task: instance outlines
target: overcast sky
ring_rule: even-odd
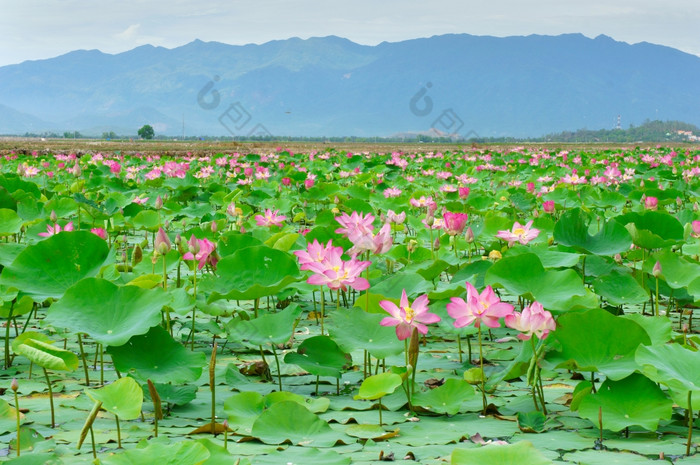
[[[0,66],[30,60],[54,57],[78,49],[98,49],[107,53],[119,53],[147,43],[172,48],[197,39],[235,44],[258,43],[279,39],[336,35],[367,45],[449,33],[502,36],[538,34],[553,35],[578,32],[590,37],[605,34],[619,41],[635,43],[644,41],[669,46],[700,56],[700,0],[434,0],[430,2],[413,0],[263,0],[251,1],[229,0],[131,0],[113,1],[91,0],[0,0]]]

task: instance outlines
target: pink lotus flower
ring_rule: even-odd
[[[555,209],[555,205],[554,201],[550,200],[548,201],[543,202],[543,208],[544,212],[550,214],[554,213]]]
[[[341,261],[341,257],[343,253],[342,247],[334,247],[330,239],[325,246],[320,244],[316,238],[312,243],[307,245],[307,250],[298,250],[293,252],[299,261],[301,270],[310,270],[319,273],[323,273],[327,267],[325,263]]]
[[[694,220],[691,224],[691,235],[696,238],[700,238],[700,220]]]
[[[332,290],[340,289],[346,291],[348,286],[361,291],[369,288],[369,282],[364,278],[359,275],[372,263],[368,261],[360,261],[353,258],[348,261],[343,261],[337,256],[333,255],[327,260],[323,261],[323,270],[315,273],[307,279],[307,284],[320,285],[326,285]]]
[[[644,207],[649,210],[657,210],[658,206],[658,198],[650,196],[644,198]]]
[[[470,188],[468,187],[459,187],[458,190],[458,194],[460,199],[465,199],[469,196],[470,192]]]
[[[529,340],[534,334],[541,340],[545,339],[551,331],[556,330],[556,324],[550,312],[543,309],[543,306],[538,302],[534,302],[530,305],[525,307],[522,312],[514,312],[505,316],[505,325],[516,330],[521,332],[517,337],[522,340]]]
[[[455,236],[462,233],[464,231],[468,217],[468,214],[464,213],[455,213],[447,211],[443,213],[443,218],[444,222],[443,226],[448,235]]]
[[[496,236],[508,242],[511,247],[515,242],[519,242],[520,244],[525,245],[538,236],[540,231],[534,228],[531,228],[533,220],[531,220],[523,226],[516,220],[511,231],[504,230],[500,230]]]
[[[315,180],[311,178],[307,178],[304,182],[304,185],[307,190],[312,188],[314,186],[315,182]]]
[[[373,245],[371,252],[376,255],[382,254],[388,252],[391,248],[393,244],[393,239],[391,235],[391,227],[389,223],[386,223],[380,230],[372,239]]]
[[[264,226],[268,227],[275,226],[282,226],[283,221],[288,217],[282,215],[278,215],[279,210],[272,211],[271,209],[266,209],[264,215],[256,215],[255,218],[257,226]]]
[[[73,231],[74,229],[73,223],[72,221],[68,223],[61,230],[61,226],[56,222],[52,227],[49,223],[47,226],[47,232],[39,233],[37,234],[42,237],[47,237],[52,236],[61,232],[62,231]]]
[[[184,260],[198,260],[198,269],[202,269],[206,263],[209,263],[214,269],[218,261],[218,257],[215,252],[216,246],[215,244],[207,239],[197,239],[193,234],[188,242],[189,251],[182,256]]]
[[[149,197],[140,198],[138,196],[133,199],[132,198],[132,203],[135,203],[141,205],[145,204],[149,199]]]
[[[354,243],[362,236],[366,235],[371,233],[374,227],[372,224],[375,218],[372,214],[364,214],[353,211],[351,215],[344,213],[339,217],[335,218],[336,220],[342,227],[335,230],[335,233],[344,235]]]
[[[105,240],[107,239],[107,233],[105,229],[103,228],[92,228],[90,231],[94,234],[101,238]]]
[[[418,199],[412,198],[409,201],[410,205],[417,208],[421,208],[425,207],[434,211],[437,205],[430,196],[428,197],[422,196]]]
[[[451,297],[451,302],[447,304],[446,308],[449,315],[455,319],[454,326],[457,328],[465,327],[473,323],[475,327],[479,328],[482,323],[491,328],[499,327],[499,319],[512,313],[514,308],[511,304],[501,302],[494,292],[491,286],[487,286],[480,295],[473,285],[468,282],[466,283],[467,293],[467,300],[456,297]]]
[[[400,214],[395,213],[393,210],[388,210],[386,216],[388,221],[395,224],[403,224],[406,219],[406,213],[405,211],[400,213]]]
[[[428,329],[426,324],[439,322],[441,318],[437,315],[429,312],[428,305],[428,295],[422,295],[415,299],[412,306],[409,301],[405,289],[403,289],[399,307],[397,307],[395,303],[385,300],[379,302],[380,307],[392,316],[381,319],[380,325],[385,326],[396,326],[396,334],[399,340],[404,340],[410,337],[414,327],[422,334],[427,334]]]

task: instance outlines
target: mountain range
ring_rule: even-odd
[[[457,34],[365,46],[334,36],[302,40],[298,38],[238,46],[197,40],[173,49],[146,45],[115,55],[93,50],[78,50],[57,57],[0,67],[0,134],[78,131],[89,136],[108,131],[132,135],[144,124],[151,124],[158,134],[176,136],[222,135],[246,137],[250,135],[301,136],[388,136],[399,134],[433,133],[466,137],[534,136],[576,128],[612,128],[620,121],[624,127],[648,120],[680,120],[700,126],[700,57],[650,43],[627,44],[602,35],[592,39],[579,34],[514,36],[503,38]]]

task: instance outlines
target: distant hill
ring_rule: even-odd
[[[115,55],[81,49],[55,58],[0,67],[0,134],[76,131],[97,136],[106,131],[133,135],[142,124],[152,124],[158,133],[175,136],[184,135],[232,135],[245,137],[250,134],[288,136],[390,136],[400,134],[430,134],[465,137],[533,137],[579,128],[614,128],[619,114],[624,128],[648,120],[679,120],[700,126],[700,57],[650,43],[628,44],[603,36],[591,39],[579,34],[498,38],[460,34],[365,46],[337,37],[280,40],[258,45],[235,46],[198,40],[172,50],[148,45]]]

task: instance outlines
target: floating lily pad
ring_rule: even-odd
[[[163,441],[156,442],[152,440],[146,447],[130,449],[124,452],[101,458],[101,463],[108,465],[151,465],[156,461],[170,465],[194,465],[203,464],[210,457],[210,453],[206,447],[200,443],[195,441],[183,441],[173,444],[169,444]]]
[[[474,389],[467,381],[452,378],[445,381],[443,385],[425,392],[417,393],[412,397],[412,403],[433,412],[442,414],[453,415],[459,412],[460,407],[464,401],[468,400],[474,396]]]
[[[675,393],[674,399],[681,407],[688,408],[687,398],[688,391],[692,393],[691,401],[694,407],[700,406],[700,353],[686,348],[678,344],[668,344],[651,347],[641,346],[636,350],[636,361],[642,368],[642,372],[653,381],[666,385]]]
[[[531,443],[526,441],[522,441],[515,444],[503,445],[489,445],[481,448],[465,449],[455,449],[451,456],[451,465],[551,465],[553,462],[545,457],[542,453],[535,449]]]
[[[628,273],[623,274],[618,272],[613,272],[611,274],[599,277],[593,282],[593,286],[596,293],[608,301],[611,305],[634,304],[645,302],[649,300],[648,292],[640,286],[638,282]]]
[[[304,407],[293,401],[283,401],[275,404],[261,414],[252,426],[252,435],[267,444],[281,444],[287,442],[308,447],[332,447],[342,436],[331,429],[327,423]]]

